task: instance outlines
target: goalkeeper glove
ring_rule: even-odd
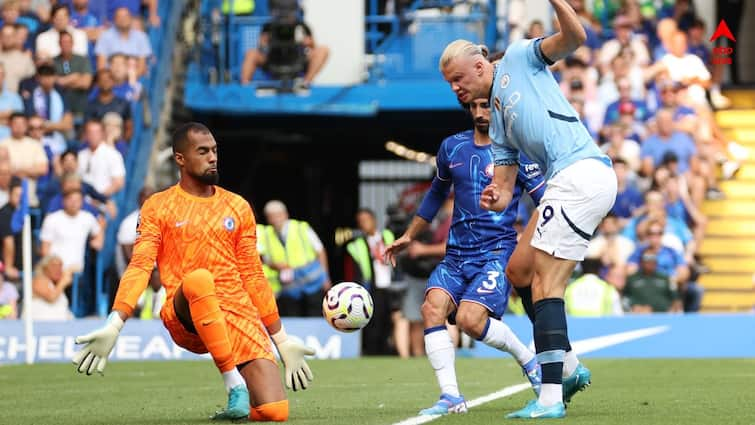
[[[72,362],[77,365],[77,370],[80,374],[85,372],[90,376],[95,370],[102,375],[107,362],[108,357],[114,346],[124,323],[120,316],[116,311],[110,313],[104,326],[86,335],[79,336],[74,340],[78,344],[87,343],[80,351],[73,356]]]
[[[289,338],[288,337],[282,325],[280,330],[271,336],[277,348],[285,367],[285,381],[286,387],[295,391],[307,389],[308,385],[313,379],[313,375],[304,358],[305,355],[315,355],[315,350]]]

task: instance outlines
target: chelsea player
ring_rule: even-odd
[[[544,191],[544,182],[539,166],[522,156],[520,160],[511,203],[501,212],[488,211],[480,206],[479,199],[483,190],[493,179],[494,159],[488,132],[490,121],[490,107],[487,97],[469,101],[465,106],[474,119],[474,130],[465,131],[446,138],[442,143],[437,155],[437,173],[416,214],[406,232],[386,249],[386,258],[395,264],[395,255],[411,244],[415,237],[429,226],[453,186],[455,192],[453,218],[447,242],[445,257],[429,277],[422,310],[425,329],[425,348],[441,389],[440,400],[433,406],[420,411],[420,415],[429,415],[466,412],[466,401],[459,391],[455,370],[455,349],[445,325],[447,316],[456,310],[456,323],[464,332],[490,346],[510,353],[521,366],[537,395],[540,384],[539,369],[536,357],[500,319],[507,307],[510,286],[505,277],[506,264],[516,245],[517,234],[513,227],[517,215],[518,201],[523,192],[528,192],[537,203]]]
[[[577,15],[566,0],[550,0],[558,18],[560,31],[550,37],[512,42],[501,61],[495,66],[488,62],[481,47],[465,40],[457,40],[448,45],[440,59],[441,73],[462,102],[488,95],[493,106],[490,130],[495,167],[493,183],[484,189],[480,199],[481,206],[492,211],[502,211],[507,208],[514,195],[520,152],[524,153],[541,166],[545,173],[546,189],[538,208],[538,216],[531,238],[523,238],[520,245],[529,244],[535,248],[532,253],[534,268],[531,292],[534,311],[534,336],[537,355],[542,371],[542,384],[539,398],[507,417],[524,418],[556,418],[565,416],[565,401],[578,390],[589,384],[590,374],[586,368],[580,366],[575,356],[565,354],[570,351],[563,297],[566,284],[577,262],[582,260],[592,233],[615,202],[617,182],[609,158],[600,151],[560,90],[548,67],[571,53],[585,41],[586,35]]]

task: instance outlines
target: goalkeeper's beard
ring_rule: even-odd
[[[219,182],[219,174],[217,171],[213,173],[209,172],[205,172],[204,174],[198,175],[193,175],[193,177],[203,184],[208,185],[217,185]]]

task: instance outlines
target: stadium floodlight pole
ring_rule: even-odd
[[[33,326],[31,310],[32,290],[32,272],[31,231],[31,222],[29,213],[26,211],[23,218],[22,242],[23,272],[23,289],[24,293],[23,302],[24,321],[25,329],[26,355],[25,358],[27,364],[33,364],[36,348],[34,343]]]

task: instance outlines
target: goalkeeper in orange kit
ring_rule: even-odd
[[[313,377],[303,355],[313,355],[314,351],[287,337],[280,320],[274,296],[264,275],[256,245],[256,224],[250,205],[242,197],[218,187],[217,144],[210,131],[202,124],[188,122],[174,132],[172,143],[174,158],[180,170],[179,184],[152,196],[142,206],[133,256],[121,280],[112,310],[104,326],[87,335],[76,338],[76,342],[87,344],[72,358],[79,372],[90,375],[95,371],[102,373],[124,322],[132,313],[140,295],[145,289],[156,261],[168,297],[161,311],[161,319],[175,342],[185,349],[200,354],[209,352],[223,377],[228,394],[228,408],[215,414],[215,419],[237,419],[247,417],[261,421],[287,421],[289,407],[267,333],[272,337],[285,367],[286,387],[305,390]]]

